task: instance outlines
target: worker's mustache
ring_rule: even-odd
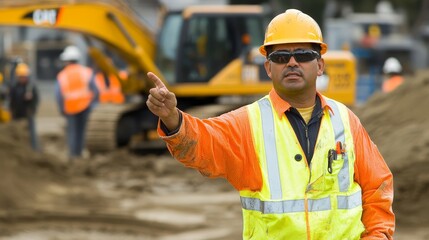
[[[302,70],[297,67],[293,67],[293,66],[291,67],[287,67],[283,72],[283,76],[287,76],[291,74],[302,76],[303,74]]]

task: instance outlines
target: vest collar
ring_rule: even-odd
[[[269,97],[277,114],[279,118],[281,118],[286,115],[283,114],[292,107],[289,103],[281,98],[277,93],[273,87],[269,93]],[[332,108],[328,105],[326,100],[324,96],[318,92],[315,93],[319,96],[319,97],[321,101],[321,105],[323,109],[328,109],[333,115],[333,111]]]

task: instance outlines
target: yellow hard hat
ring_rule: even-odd
[[[19,63],[16,67],[15,71],[15,75],[18,77],[28,77],[30,74],[30,70],[27,64],[23,63]]]
[[[272,19],[267,28],[265,33],[265,37],[264,44],[259,47],[259,51],[262,55],[266,56],[265,46],[280,44],[291,43],[315,43],[321,45],[321,54],[326,53],[327,49],[327,44],[323,42],[322,32],[319,26],[315,20],[308,15],[298,10],[294,9],[289,9],[284,12],[278,15]]]

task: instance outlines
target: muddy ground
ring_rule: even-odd
[[[241,239],[241,211],[238,194],[223,179],[206,179],[194,170],[185,168],[177,162],[165,151],[136,155],[123,148],[111,153],[87,156],[71,165],[67,162],[61,118],[55,114],[50,102],[46,101],[38,116],[38,125],[44,152],[36,153],[29,148],[24,123],[18,123],[0,125],[0,228],[0,240],[47,240],[155,239],[160,240],[177,239]],[[429,79],[422,73],[407,79],[407,83],[391,94],[376,94],[365,105],[355,109],[357,114],[379,148],[393,172],[395,179],[395,199],[394,208],[397,218],[397,231],[394,239],[429,239],[429,190],[429,157],[429,109]]]
[[[164,152],[139,156],[131,154],[126,148],[112,153],[79,160],[70,165],[66,160],[62,137],[52,135],[43,137],[45,153],[34,153],[28,146],[21,124],[13,124],[8,126],[1,126],[0,149],[1,154],[0,169],[1,180],[0,187],[0,239],[156,239],[236,239],[240,237],[240,231],[234,231],[241,228],[239,197],[223,179],[211,180],[203,178],[199,173],[183,167]]]

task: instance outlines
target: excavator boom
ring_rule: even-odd
[[[13,1],[15,0],[2,0],[0,3],[0,26],[20,26],[61,29],[81,33],[87,38],[93,38],[102,42],[112,50],[116,51],[127,63],[133,69],[137,72],[144,73],[150,71],[154,72],[163,79],[165,79],[154,62],[156,45],[153,38],[154,34],[136,18],[134,13],[124,1],[116,0],[41,0],[37,1],[27,0]],[[101,59],[98,53],[94,50],[89,49],[89,53],[97,63]],[[144,82],[150,85],[150,81]]]

